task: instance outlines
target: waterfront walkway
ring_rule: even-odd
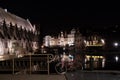
[[[53,75],[42,75],[38,74],[32,75],[16,75],[4,74],[0,74],[0,80],[66,80],[65,75],[55,75],[57,74]]]
[[[116,77],[116,78],[120,78],[119,74],[120,76],[120,71],[115,70],[117,71],[109,70],[96,70],[90,71],[86,70],[80,71],[79,70],[74,72],[69,72],[64,75],[53,74],[47,75],[49,74],[30,74],[32,75],[28,74],[13,74],[15,75],[9,74],[0,74],[0,79],[3,80],[74,80],[74,78],[78,78],[79,79],[75,79],[77,80],[81,79],[79,78],[80,77],[84,75],[84,78],[86,78],[86,74],[89,78],[87,79],[82,79],[83,80],[89,80],[90,76],[90,75],[95,76],[92,78],[98,78],[99,77],[100,79],[100,76],[105,77],[106,80],[107,80],[108,76],[112,76],[112,78]],[[97,79],[92,79],[95,80]],[[72,79],[71,77],[72,75]],[[117,80],[119,79],[115,79]]]

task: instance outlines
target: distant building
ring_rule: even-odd
[[[14,54],[20,54],[32,52],[38,48],[38,39],[39,31],[37,31],[36,26],[33,26],[28,19],[26,20],[22,18],[8,12],[7,12],[6,8],[5,10],[0,8],[0,55],[9,54],[13,55]]]
[[[48,47],[59,46],[66,46],[66,45],[70,46],[74,46],[76,50],[78,50],[89,47],[101,47],[105,45],[105,40],[103,38],[96,34],[92,35],[87,36],[89,37],[85,36],[82,36],[82,35],[78,29],[74,30],[76,29],[72,29],[68,35],[65,31],[65,33],[63,32],[59,32],[61,33],[57,36],[52,36],[48,35],[44,37],[44,46]]]
[[[100,36],[96,34],[91,34],[93,35],[88,35],[90,36],[86,37],[84,41],[85,45],[85,63],[87,64],[84,64],[86,70],[87,69],[100,69],[105,68],[105,56],[102,54],[104,49],[105,43],[105,39],[104,39]]]
[[[58,47],[59,47],[63,48],[63,51],[67,51],[68,53],[68,50],[70,54],[73,54],[78,53],[78,54],[82,52],[83,48],[85,47],[84,38],[80,32],[79,33],[79,29],[72,29],[69,33],[65,32],[62,32],[62,30],[58,36],[52,36],[48,35],[44,37],[44,41],[43,42],[45,43],[43,43],[45,47],[51,47],[49,48],[55,47],[53,48]]]
[[[44,46],[48,47],[59,46],[63,46],[61,47],[67,46],[65,45],[71,46],[75,45],[75,36],[76,30],[74,29],[73,28],[69,34],[61,32],[60,33],[57,37],[55,35],[54,37],[50,36],[45,36],[44,39]]]
[[[86,45],[85,44],[86,48],[88,46],[104,46],[105,45],[105,41],[106,40],[102,39],[103,38],[97,35],[93,35],[85,38],[87,39],[84,41]]]
[[[79,53],[83,51],[81,50],[84,50],[86,44],[84,43],[85,37],[83,36],[82,35],[79,30],[76,30],[75,37],[75,42],[74,46],[75,44],[75,49],[76,53]]]

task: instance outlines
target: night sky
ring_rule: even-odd
[[[61,31],[69,30],[75,27],[78,27],[82,33],[86,33],[90,30],[97,32],[103,33],[107,31],[108,31],[107,35],[108,34],[111,32],[115,32],[120,30],[119,26],[120,22],[120,14],[119,9],[115,7],[113,9],[113,5],[111,8],[110,6],[101,8],[101,7],[96,6],[90,7],[91,6],[86,7],[85,5],[83,6],[79,6],[82,4],[72,3],[71,4],[67,3],[68,4],[64,3],[62,4],[58,2],[56,3],[48,2],[42,3],[44,2],[39,2],[34,0],[30,0],[27,2],[25,2],[21,0],[1,0],[0,3],[0,7],[4,9],[7,8],[8,12],[12,13],[25,19],[27,19],[28,18],[32,24],[40,24],[41,28],[41,35],[44,35],[42,36],[49,34],[55,34]]]

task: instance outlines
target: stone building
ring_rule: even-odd
[[[5,9],[5,10],[1,8],[0,9],[0,55],[9,54],[11,55],[16,54],[27,54],[27,53],[35,51],[38,47],[38,39],[39,31],[37,31],[36,26],[33,26],[28,19],[26,20],[13,14],[9,12]]]
[[[62,32],[61,30],[60,34],[56,37],[57,36],[52,36],[48,35],[44,37],[44,42],[43,40],[44,44],[43,42],[44,46],[48,47],[59,46],[63,47],[67,45],[70,46],[75,46],[73,45],[78,44],[78,43],[74,41],[78,40],[78,38],[76,40],[76,36],[77,37],[79,37],[75,35],[77,34],[75,33],[77,33],[78,36],[79,34],[80,34],[79,32],[78,34],[75,29],[73,29],[70,31],[71,32],[67,34],[66,32]],[[80,36],[80,40],[82,37],[83,36]]]

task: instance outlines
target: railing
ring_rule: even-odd
[[[50,74],[49,70],[50,71],[49,67],[50,68],[48,61],[52,59],[53,57],[53,55],[51,54],[27,54],[22,57],[18,58],[19,57],[13,58],[8,60],[0,61],[0,72],[7,72],[5,73],[10,72],[13,74],[30,74],[41,71],[45,71],[49,74]]]

